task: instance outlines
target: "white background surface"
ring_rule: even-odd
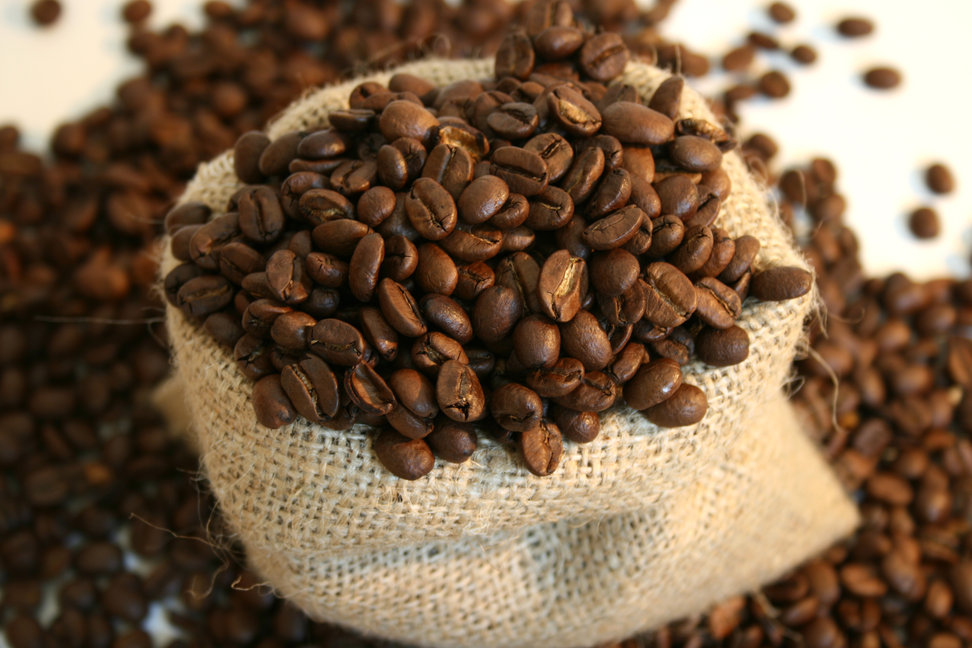
[[[759,130],[772,134],[782,146],[782,161],[802,162],[817,154],[830,154],[841,170],[840,186],[849,200],[849,218],[860,236],[866,269],[873,274],[902,269],[917,277],[968,276],[972,234],[972,129],[969,105],[972,89],[968,79],[972,56],[972,3],[965,0],[924,0],[919,3],[879,0],[791,0],[798,13],[797,21],[782,27],[773,26],[763,11],[768,0],[680,0],[662,31],[716,58],[741,40],[740,34],[753,28],[771,30],[788,46],[807,41],[820,52],[815,66],[799,67],[782,52],[759,55],[758,62],[766,68],[777,67],[790,74],[793,90],[783,101],[754,100],[743,106],[743,135]],[[107,102],[119,80],[138,72],[138,62],[124,52],[125,29],[118,17],[121,0],[64,0],[62,17],[51,29],[36,28],[27,17],[28,0],[0,0],[0,123],[17,122],[28,146],[40,150],[56,122]],[[909,234],[905,222],[907,211],[928,202],[943,216],[944,230],[935,241],[919,242]],[[153,25],[179,20],[190,26],[201,24],[200,0],[154,0]],[[948,197],[932,197],[920,179],[923,167],[936,159],[949,164],[959,181],[958,191]],[[895,65],[904,73],[904,84],[889,93],[864,88],[859,76],[868,66],[880,63]],[[849,40],[836,36],[833,26],[837,19],[852,13],[872,17],[878,30],[869,37]],[[702,89],[724,87],[725,80],[700,82]]]

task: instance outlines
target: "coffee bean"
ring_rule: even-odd
[[[315,227],[312,231],[312,239],[316,247],[321,251],[344,258],[350,258],[361,239],[371,233],[370,228],[363,223],[349,219],[338,219],[325,222]]]
[[[677,268],[665,262],[655,262],[648,266],[645,273],[646,290],[645,295],[647,300],[645,318],[651,322],[660,326],[669,327],[677,326],[686,320],[695,311],[697,303],[697,294],[690,280]]]
[[[679,76],[672,76],[662,82],[654,92],[648,104],[648,107],[666,116],[670,119],[674,120],[678,114],[680,105],[682,92],[684,87],[684,79]]]
[[[624,385],[623,393],[625,401],[630,407],[640,410],[645,410],[658,404],[672,397],[682,384],[682,373],[678,363],[668,358],[658,358],[644,365],[628,383]]]
[[[620,247],[632,239],[637,232],[641,224],[648,217],[639,208],[633,205],[629,205],[589,224],[582,234],[582,240],[594,250],[608,250]]]
[[[867,86],[875,89],[884,90],[895,88],[901,84],[902,80],[902,75],[897,69],[889,66],[876,66],[870,68],[864,72],[863,78],[864,82]]]
[[[488,115],[487,123],[494,132],[501,137],[512,140],[526,138],[532,135],[539,125],[539,118],[536,110],[531,103],[511,102],[502,105]]]
[[[545,162],[537,153],[523,148],[508,146],[495,149],[491,159],[490,173],[505,181],[511,191],[529,197],[540,193],[547,185],[549,179]]]
[[[606,333],[599,325],[595,316],[588,311],[582,310],[566,323],[561,324],[561,345],[566,354],[581,361],[586,371],[601,370],[609,364],[613,356],[610,341]]]
[[[713,170],[719,167],[721,163],[722,153],[716,145],[704,138],[688,135],[684,135],[675,138],[669,146],[669,155],[674,162],[686,170],[699,172]]]
[[[558,182],[570,167],[574,156],[574,150],[564,137],[556,133],[546,132],[532,138],[524,144],[524,148],[539,155],[546,165],[549,182]]]
[[[671,139],[674,133],[674,123],[665,115],[646,106],[626,101],[620,101],[605,107],[602,114],[603,122],[602,131],[613,136],[623,143],[647,145],[659,145]]]
[[[30,17],[37,26],[47,27],[56,23],[59,18],[62,11],[62,6],[58,0],[35,0],[30,6]]]
[[[490,412],[494,420],[505,429],[519,432],[523,432],[539,425],[542,414],[543,406],[540,397],[532,390],[522,385],[515,383],[507,383],[492,392],[490,399]]]
[[[486,222],[498,214],[506,203],[510,195],[508,185],[501,179],[492,175],[486,175],[473,180],[463,191],[458,200],[457,204],[460,217],[466,222],[473,225]]]
[[[627,326],[636,324],[645,314],[647,304],[646,287],[643,281],[639,280],[620,295],[615,297],[609,297],[605,295],[597,295],[597,302],[603,316],[611,324],[617,326]]]
[[[604,173],[587,207],[587,215],[591,218],[599,217],[621,208],[627,203],[632,191],[632,184],[629,172],[623,168],[613,168]]]
[[[345,373],[343,384],[346,392],[352,401],[356,405],[363,411],[368,413],[384,415],[393,409],[396,403],[395,396],[384,380],[372,366],[364,362],[359,362]]]
[[[530,39],[524,32],[514,31],[506,35],[500,45],[495,58],[495,75],[497,79],[510,76],[522,80],[526,80],[533,70],[535,62],[535,53]]]
[[[203,275],[187,280],[178,290],[175,300],[176,305],[188,316],[201,319],[220,310],[229,304],[233,298],[233,289],[230,283],[223,277],[214,275]]]
[[[588,76],[597,81],[606,82],[620,75],[629,60],[629,51],[625,46],[620,35],[612,32],[604,32],[587,39],[579,51],[578,60],[581,70]]]
[[[299,414],[312,422],[323,423],[336,415],[340,404],[339,386],[335,375],[324,361],[311,355],[296,364],[289,365],[282,370],[280,378],[281,387]]]
[[[515,230],[507,233],[486,224],[469,227],[462,225],[441,241],[441,247],[453,257],[463,262],[480,262],[493,258],[503,250],[507,237],[515,237]],[[527,244],[532,243],[532,238],[527,240]]]
[[[460,342],[438,331],[432,331],[416,339],[410,351],[412,362],[416,368],[427,373],[435,374],[446,361],[453,360],[458,361],[464,364],[468,364],[468,358]]]
[[[521,433],[519,446],[524,462],[530,472],[539,476],[547,476],[553,473],[558,466],[563,452],[563,444],[561,432],[553,422],[543,418],[537,425]]]
[[[568,133],[580,136],[590,136],[594,134],[602,127],[602,117],[597,108],[576,89],[568,85],[561,85],[550,89],[546,96],[546,106],[549,113]],[[543,148],[558,142],[553,140]],[[551,156],[556,154],[551,150]]]
[[[378,285],[377,294],[381,311],[387,322],[397,331],[403,335],[410,337],[416,337],[424,334],[427,330],[416,301],[410,291],[401,284],[388,278],[383,278]]]
[[[543,231],[556,230],[568,223],[574,214],[574,205],[569,195],[560,188],[553,186],[549,186],[529,202],[528,216],[525,220],[525,225],[532,230]]]
[[[606,296],[620,296],[634,285],[638,278],[640,267],[637,257],[623,249],[614,249],[609,251],[592,255],[590,262],[590,280],[591,284],[597,292]]]
[[[859,37],[871,34],[874,30],[874,23],[867,18],[855,16],[850,16],[842,19],[837,23],[836,28],[840,35],[851,38],[855,37]]]
[[[757,86],[760,92],[767,97],[775,99],[786,97],[790,92],[790,83],[785,74],[777,70],[772,70],[760,76],[757,82]]]
[[[274,429],[290,424],[296,419],[297,412],[281,386],[281,376],[275,373],[262,377],[255,383],[252,394],[252,400],[257,421],[262,425]]]
[[[297,148],[305,133],[294,131],[282,135],[265,147],[259,157],[258,162],[258,170],[264,177],[281,176],[287,174],[289,162],[297,157]]]
[[[385,260],[381,267],[380,272],[395,281],[400,282],[407,280],[417,270],[418,260],[418,251],[414,243],[400,233],[385,237]]]
[[[714,366],[729,366],[740,363],[749,356],[749,337],[745,330],[737,326],[731,326],[725,329],[711,328],[704,328],[697,335],[695,341],[695,352],[701,361]]]
[[[264,257],[253,248],[241,242],[234,241],[225,245],[220,249],[219,260],[219,270],[221,274],[235,284],[241,284],[244,277],[248,274],[262,270],[266,264]]]
[[[695,284],[697,295],[697,305],[695,313],[703,322],[717,329],[726,329],[733,325],[741,310],[741,302],[738,295],[730,288],[713,277],[705,277]]]
[[[198,225],[205,224],[209,219],[211,212],[210,208],[204,203],[196,201],[190,201],[176,206],[167,213],[164,219],[164,226],[165,230],[169,235],[173,235],[179,230],[187,226]]]
[[[391,102],[382,110],[378,125],[382,135],[390,142],[403,137],[412,138],[424,143],[429,141],[433,128],[439,125],[439,120],[431,113],[421,105],[405,100],[397,100]]]
[[[469,459],[477,448],[477,436],[474,429],[470,425],[461,423],[440,417],[436,422],[434,429],[425,439],[437,457],[453,463],[462,463]]]
[[[777,266],[759,272],[753,275],[751,283],[751,294],[762,301],[779,301],[797,298],[806,294],[811,288],[813,279],[811,274],[802,268],[786,266]]]
[[[351,219],[354,212],[353,206],[347,198],[335,190],[320,188],[307,190],[300,198],[297,209],[302,218],[311,226],[317,226],[337,219]]]
[[[707,410],[707,400],[704,392],[696,386],[683,382],[670,397],[658,404],[643,410],[645,417],[653,423],[662,427],[679,427],[698,423],[704,416]]]
[[[427,294],[420,301],[420,307],[426,321],[434,327],[438,328],[462,344],[466,344],[473,340],[473,329],[471,320],[465,309],[456,301],[446,296],[438,294]]]
[[[487,288],[493,285],[495,278],[495,273],[489,266],[482,262],[478,262],[457,267],[458,277],[456,288],[454,294],[458,299],[474,300]]]
[[[517,292],[507,286],[493,285],[482,292],[476,300],[472,313],[473,328],[478,338],[487,344],[496,343],[511,333],[523,313],[524,305],[523,300]]]
[[[368,347],[360,331],[353,326],[342,320],[334,318],[320,320],[315,326],[310,336],[310,350],[321,357],[329,363],[344,366],[352,366],[364,361],[367,357]]]
[[[281,347],[289,351],[302,351],[307,348],[310,332],[318,321],[313,317],[304,311],[293,311],[282,314],[274,320],[270,330],[270,337]]]
[[[422,171],[422,176],[434,180],[443,186],[454,199],[458,199],[462,192],[473,177],[474,161],[468,152],[463,148],[443,143],[440,143],[431,150]]]
[[[420,439],[410,439],[390,429],[385,428],[380,432],[374,443],[374,451],[380,463],[390,472],[400,478],[408,480],[416,480],[429,473],[434,466],[434,455],[426,442]]]
[[[949,168],[945,165],[941,163],[935,163],[926,168],[924,178],[927,186],[934,194],[948,194],[955,190],[955,180]]]
[[[363,193],[358,202],[356,209],[357,218],[373,229],[377,227],[392,214],[396,205],[396,197],[392,190],[384,186],[375,186]]]
[[[455,229],[458,215],[455,203],[451,195],[437,182],[428,178],[419,178],[413,183],[412,188],[405,201],[405,207],[410,222],[423,237],[430,240],[440,240],[446,237]]]
[[[304,260],[300,258],[290,250],[278,250],[267,260],[266,271],[268,285],[274,297],[282,302],[291,305],[298,304],[306,300],[312,287],[310,278],[304,270]]]
[[[604,171],[605,165],[605,157],[602,149],[595,147],[589,147],[575,157],[571,166],[561,182],[561,188],[568,193],[575,204],[583,202],[590,196]]]
[[[460,422],[471,422],[479,420],[484,416],[486,407],[486,398],[477,376],[468,366],[455,360],[449,360],[443,364],[438,374],[436,382],[436,398],[442,412],[450,419]]]
[[[620,395],[617,383],[608,375],[599,371],[587,371],[576,388],[567,395],[553,398],[554,402],[560,406],[581,411],[601,412],[611,407]]]
[[[569,322],[580,310],[582,297],[587,291],[588,280],[586,263],[581,259],[572,255],[565,250],[559,250],[548,257],[541,268],[537,286],[537,293],[542,311],[556,322]]]
[[[588,443],[596,439],[600,431],[600,419],[597,413],[588,411],[582,412],[554,405],[551,409],[552,418],[565,437],[576,443]]]
[[[542,315],[530,315],[519,321],[513,331],[513,344],[518,359],[526,367],[531,369],[544,367],[549,368],[555,366],[560,354],[560,331],[555,324]]]
[[[653,184],[661,202],[661,214],[672,214],[684,219],[692,215],[698,209],[698,190],[688,177],[683,175],[673,175]]]
[[[218,267],[218,251],[221,246],[239,235],[238,214],[231,213],[220,216],[201,226],[195,232],[189,242],[189,253],[192,260],[195,264],[208,271],[216,271]]]

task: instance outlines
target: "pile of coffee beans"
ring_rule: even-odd
[[[415,480],[434,466],[433,450],[446,461],[465,460],[476,446],[473,424],[490,417],[497,437],[516,443],[530,472],[549,476],[559,464],[563,436],[587,443],[599,434],[598,415],[622,400],[661,427],[696,424],[708,409],[704,392],[683,380],[681,368],[694,354],[716,366],[736,365],[749,355],[748,333],[734,324],[746,295],[778,301],[804,295],[812,285],[811,273],[797,267],[750,268],[761,243],[752,236],[734,238],[714,224],[731,187],[721,156],[736,143],[714,123],[677,117],[683,80],[672,76],[644,104],[632,86],[604,85],[622,73],[630,54],[618,34],[584,32],[566,4],[548,3],[526,14],[526,31],[511,31],[495,56],[496,81],[461,80],[440,88],[408,74],[394,74],[386,87],[370,81],[353,88],[347,109],[332,111],[329,128],[284,134],[273,141],[258,131],[247,132],[235,144],[234,166],[243,186],[217,215],[200,202],[180,205],[165,217],[178,265],[165,279],[168,299],[234,352],[240,370],[255,382],[253,400],[257,421],[276,429],[300,416],[339,431],[359,422],[383,428],[375,448],[380,461],[397,476]]]
[[[238,135],[261,124],[306,87],[360,72],[369,61],[404,60],[422,51],[494,52],[504,28],[530,5],[470,1],[455,7],[438,2],[275,2],[251,0],[238,7],[215,0],[204,4],[208,24],[196,34],[179,27],[134,31],[129,42],[147,70],[119,88],[117,101],[58,129],[49,159],[19,149],[17,129],[0,126],[0,501],[0,627],[9,646],[293,646],[390,647],[387,642],[362,638],[311,620],[258,585],[259,579],[241,567],[246,558],[223,536],[215,504],[193,479],[199,459],[167,436],[147,397],[167,368],[160,306],[150,292],[162,216],[198,163],[231,146]],[[882,336],[897,361],[931,370],[930,420],[918,395],[901,409],[890,366],[876,370],[886,392],[881,405],[868,404],[860,397],[877,385],[856,359],[835,393],[818,363],[800,366],[808,384],[794,396],[808,424],[862,501],[866,520],[862,531],[758,594],[728,600],[708,613],[614,645],[626,648],[725,646],[958,646],[971,644],[968,442],[972,425],[967,378],[960,378],[972,325],[970,282],[947,279],[917,284],[900,275],[879,281],[862,276],[854,234],[840,222],[844,209],[833,163],[817,160],[784,177],[816,187],[780,204],[783,215],[795,219],[806,211],[834,224],[805,245],[827,260],[816,264],[820,289],[845,318],[828,317],[826,329],[844,319],[841,350],[869,350],[873,322],[858,327],[862,312],[846,304],[867,303],[871,318],[890,324]],[[656,28],[671,2],[640,13],[631,2],[583,2],[575,15],[588,23],[622,30],[631,50],[690,76],[708,69],[708,59],[665,41]],[[746,138],[741,151],[756,173],[775,183],[773,142]],[[956,313],[951,335],[931,332],[922,310],[948,311]],[[756,91],[746,81],[715,103],[730,110]],[[841,349],[827,351],[827,336],[816,334],[816,351],[839,366]],[[321,25],[327,16],[323,39],[303,40],[305,25]],[[168,622],[183,638],[161,639],[154,630]],[[913,291],[926,307],[910,312],[902,298]],[[920,587],[911,592],[896,573],[914,574]],[[947,392],[951,418],[944,417],[941,392]],[[835,397],[842,413],[831,417]]]

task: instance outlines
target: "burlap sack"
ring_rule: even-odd
[[[246,548],[251,565],[278,591],[313,616],[398,640],[433,646],[580,646],[619,637],[704,608],[721,597],[750,589],[776,576],[854,528],[857,512],[799,429],[781,393],[813,298],[777,303],[747,303],[739,323],[751,336],[750,357],[740,365],[718,370],[695,362],[685,368],[685,380],[701,387],[709,398],[709,412],[697,426],[660,430],[629,409],[619,406],[603,417],[601,436],[589,445],[566,444],[562,465],[552,477],[535,478],[504,448],[484,437],[472,460],[462,465],[439,463],[430,475],[411,483],[392,476],[376,462],[366,428],[337,433],[303,420],[274,431],[257,424],[249,399],[252,386],[237,370],[230,354],[170,306],[167,316],[177,376],[183,383],[204,470],[228,522]],[[719,223],[733,235],[754,234],[763,242],[756,266],[805,264],[737,155],[731,153],[724,162],[733,183],[732,197],[723,205]],[[328,111],[345,106],[350,89],[364,80],[388,81],[387,71],[314,92],[290,106],[268,130],[270,136],[326,125]],[[200,200],[220,211],[238,186],[229,152],[201,167],[181,200]],[[424,61],[398,68],[440,83],[491,76],[492,61]],[[622,79],[647,97],[668,74],[644,64],[630,63]],[[686,88],[682,102],[683,116],[713,118],[702,97]],[[178,263],[166,252],[162,275]]]

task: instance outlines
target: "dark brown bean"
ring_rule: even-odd
[[[323,358],[329,363],[345,366],[352,366],[364,361],[367,357],[368,347],[360,331],[350,324],[340,319],[332,318],[319,321],[315,326],[310,336],[310,350]]]
[[[280,380],[282,388],[299,414],[314,423],[323,423],[337,414],[340,403],[340,394],[337,379],[326,363],[319,358],[308,356],[298,363],[287,366],[281,373]]]
[[[399,283],[386,277],[379,282],[377,293],[380,309],[387,322],[397,331],[403,335],[410,337],[417,337],[428,331],[416,302],[410,291]]]
[[[408,480],[416,480],[429,473],[434,467],[434,455],[426,442],[421,439],[410,439],[391,429],[383,429],[375,440],[374,449],[376,456],[381,464],[390,472],[400,478]]]
[[[539,476],[547,476],[553,473],[558,466],[563,452],[563,445],[561,432],[552,421],[544,419],[538,425],[525,431],[521,434],[519,447],[525,464],[530,472]]]
[[[601,128],[602,118],[598,109],[575,88],[566,84],[554,87],[547,94],[546,106],[549,113],[568,133],[580,136],[590,136],[594,134]]]
[[[629,59],[629,52],[620,35],[614,32],[603,32],[587,39],[578,54],[578,62],[581,69],[586,75],[597,81],[606,82],[620,75]]]
[[[637,280],[640,272],[640,265],[636,256],[622,249],[614,249],[609,251],[592,255],[589,263],[590,283],[598,293],[608,296],[620,296],[633,286]]]
[[[574,156],[574,150],[564,137],[556,133],[547,132],[537,135],[524,144],[524,148],[539,155],[546,165],[549,178],[549,182],[558,182],[570,167]]]
[[[582,241],[594,250],[608,250],[620,247],[632,239],[638,231],[642,222],[648,218],[641,209],[633,205],[629,205],[589,224],[582,233]]]
[[[405,100],[397,100],[389,103],[382,111],[378,124],[382,134],[390,143],[399,138],[405,137],[412,138],[424,143],[428,142],[434,128],[439,125],[438,119],[420,104]]]
[[[541,308],[548,317],[558,322],[567,322],[574,318],[581,307],[581,301],[588,288],[587,266],[583,259],[574,256],[565,250],[559,250],[548,257],[541,268],[537,286],[537,294]]]
[[[606,107],[602,114],[603,122],[602,131],[613,136],[623,143],[647,145],[659,145],[671,139],[674,134],[674,122],[665,115],[646,106],[631,102],[619,101]]]
[[[532,369],[544,367],[549,368],[555,365],[560,355],[560,332],[557,326],[543,315],[530,315],[519,321],[513,331],[513,344],[518,359],[526,367]]]
[[[343,387],[353,403],[363,411],[368,413],[382,415],[388,414],[395,406],[396,400],[393,392],[384,380],[372,366],[364,362],[359,362],[345,372]]]
[[[714,366],[729,366],[737,364],[747,358],[749,353],[749,337],[745,330],[737,326],[731,326],[725,329],[711,328],[704,328],[697,335],[695,341],[695,351],[700,360]]]
[[[509,188],[503,180],[493,175],[486,175],[475,179],[464,189],[457,202],[459,215],[466,222],[473,225],[486,222],[498,214],[503,208],[510,196]]]
[[[810,273],[802,268],[789,266],[777,266],[758,272],[753,275],[750,286],[751,294],[762,301],[780,301],[797,298],[806,294],[812,286],[813,278]]]
[[[524,305],[523,300],[517,292],[507,286],[499,285],[493,285],[482,292],[477,299],[472,312],[473,327],[478,338],[487,344],[496,343],[510,334],[523,313]]]
[[[253,387],[252,400],[257,421],[262,425],[274,429],[290,424],[296,419],[297,412],[282,388],[280,375],[274,373],[259,379]]]
[[[649,265],[645,273],[645,294],[647,299],[645,318],[654,324],[665,327],[674,327],[684,322],[695,311],[697,303],[697,293],[690,280],[677,268],[665,262],[656,262]]]
[[[564,353],[581,361],[586,371],[602,370],[610,363],[613,357],[610,341],[606,333],[599,325],[595,316],[588,311],[581,310],[572,319],[561,325],[561,346]]]
[[[444,295],[438,294],[427,294],[420,301],[420,306],[425,319],[430,325],[439,329],[462,344],[468,344],[473,339],[473,329],[471,320],[465,309],[456,301]]]
[[[411,223],[422,236],[430,240],[441,240],[450,234],[456,227],[458,215],[455,203],[451,195],[437,182],[428,178],[419,178],[414,182],[405,202],[406,212]]]
[[[538,153],[522,148],[508,146],[495,149],[491,159],[490,173],[500,178],[506,182],[511,192],[518,193],[528,197],[538,194],[547,186],[549,179],[545,163]]]
[[[505,429],[519,432],[523,432],[539,425],[543,412],[543,406],[539,395],[531,389],[517,383],[508,383],[491,392],[490,401],[490,412],[494,420]]]
[[[552,417],[564,436],[576,443],[588,443],[596,439],[600,431],[600,418],[596,412],[587,411],[583,412],[557,406],[551,407]]]
[[[661,427],[679,427],[698,423],[704,416],[707,410],[707,400],[704,392],[694,385],[684,383],[667,399],[643,411],[645,417],[653,423]]]
[[[477,435],[472,426],[441,417],[436,422],[433,430],[425,439],[437,457],[453,463],[462,463],[469,459],[477,448]]]
[[[697,295],[697,305],[695,313],[703,322],[716,329],[725,329],[733,326],[741,311],[741,301],[736,293],[732,289],[713,277],[705,277],[695,284]]]
[[[474,372],[466,365],[454,360],[449,360],[443,364],[438,374],[436,382],[436,397],[441,411],[450,419],[460,422],[472,422],[480,419],[485,415],[486,407],[486,398],[478,378]]]

